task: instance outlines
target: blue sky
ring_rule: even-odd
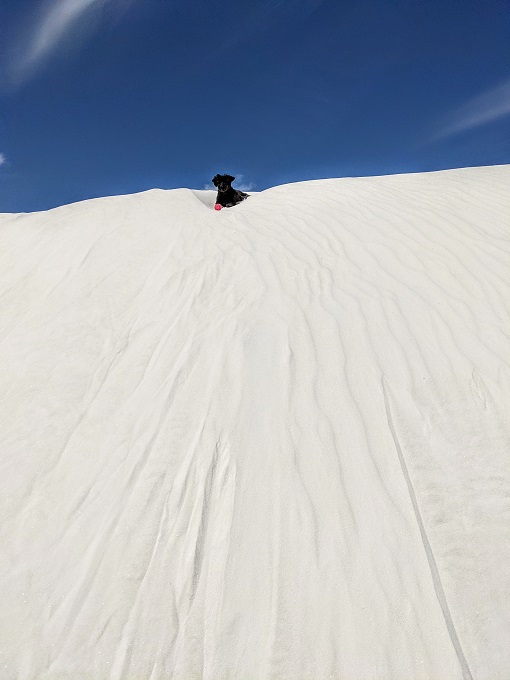
[[[276,184],[316,178],[413,172],[466,166],[510,163],[510,6],[508,0],[354,0],[267,0],[214,3],[197,0],[1,0],[0,15],[0,212],[34,211],[98,196],[139,191],[154,187],[205,187],[217,171],[237,175],[237,185],[258,191]]]

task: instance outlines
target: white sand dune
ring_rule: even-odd
[[[283,186],[257,194],[233,209],[214,212],[214,192],[175,190],[93,200],[42,213],[0,216],[0,590],[0,679],[5,680],[327,680],[510,680],[510,165],[401,176],[315,181]]]

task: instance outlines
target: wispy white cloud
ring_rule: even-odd
[[[6,164],[7,160],[5,154],[0,152],[0,166]]]
[[[489,90],[474,98],[450,114],[442,123],[439,130],[434,136],[434,140],[439,140],[499,119],[510,114],[510,78],[498,86]]]
[[[234,187],[241,191],[248,192],[253,191],[255,188],[255,184],[251,182],[244,182],[239,184]]]
[[[235,188],[241,191],[249,192],[255,189],[255,184],[249,180],[242,174],[237,174],[235,182],[233,183]]]
[[[23,26],[15,39],[10,60],[7,66],[7,71],[12,82],[19,84],[31,77],[64,40],[75,33],[81,32],[84,24],[93,14],[93,10],[100,10],[107,5],[130,2],[127,0],[45,0],[39,7],[37,12],[32,18],[27,20],[27,25]]]

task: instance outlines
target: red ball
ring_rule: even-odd
[[[217,203],[216,205],[215,203],[214,209],[217,210],[221,210],[222,208],[221,204]]]

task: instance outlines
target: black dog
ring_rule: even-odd
[[[249,196],[246,193],[232,188],[231,184],[235,179],[235,177],[228,175],[221,175],[217,174],[212,180],[213,184],[218,188],[216,203],[221,205],[223,207],[232,207],[245,200]]]

